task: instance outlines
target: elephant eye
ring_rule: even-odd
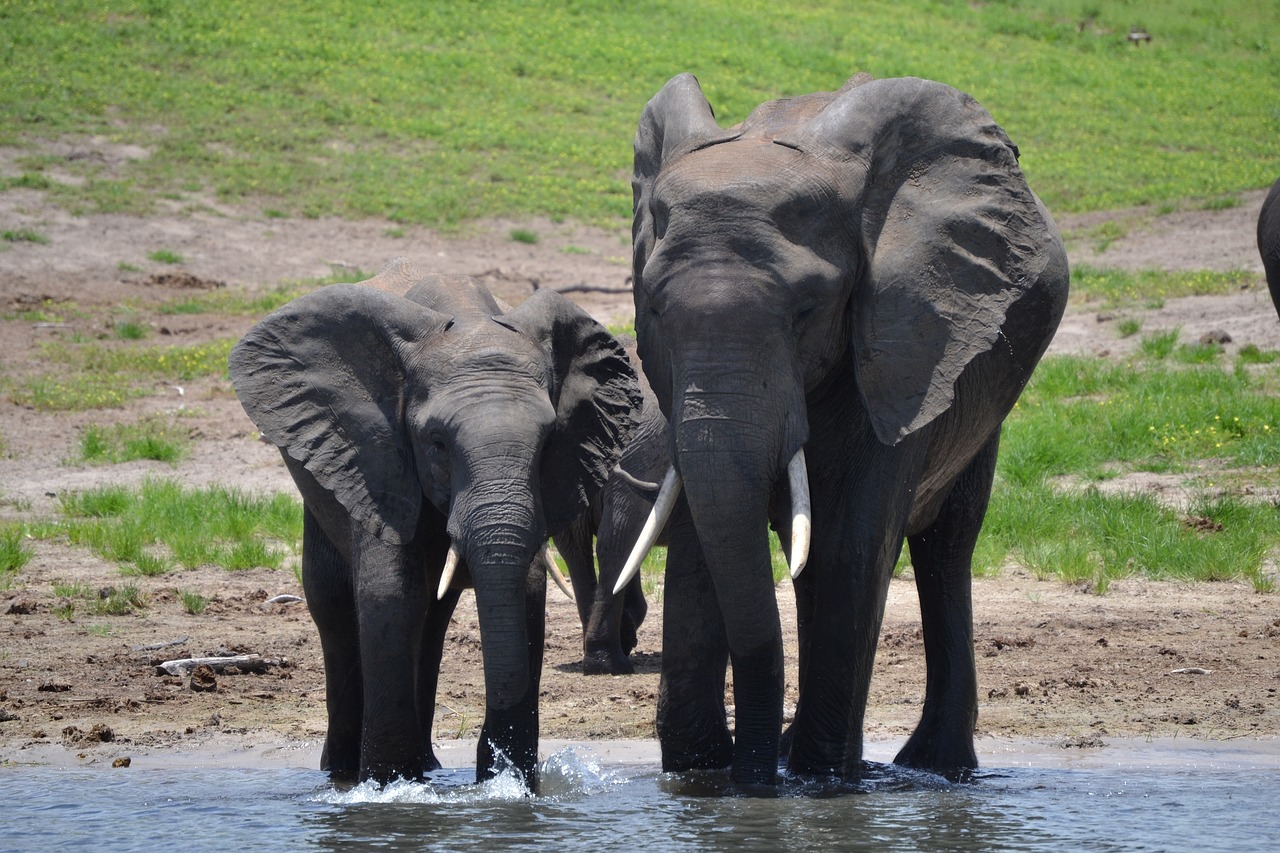
[[[655,239],[659,240],[663,239],[667,230],[669,215],[669,210],[666,204],[659,202],[654,202],[650,208],[653,221],[653,227]]]

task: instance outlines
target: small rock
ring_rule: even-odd
[[[1200,344],[1216,344],[1221,345],[1232,342],[1232,337],[1224,330],[1218,329],[1214,329],[1205,332],[1199,338]]]
[[[115,759],[112,763],[112,768],[128,768],[131,764],[131,758],[127,757],[121,757]]]

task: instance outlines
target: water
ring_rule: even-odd
[[[543,763],[543,793],[530,798],[517,780],[506,776],[475,786],[471,768],[442,771],[428,783],[334,789],[321,772],[290,767],[184,766],[161,758],[127,769],[0,765],[0,851],[208,851],[379,850],[659,850],[663,851],[844,850],[1280,850],[1280,744],[1232,745],[1185,741],[1174,745],[1137,742],[1102,750],[1074,751],[1012,747],[983,756],[984,769],[973,783],[953,785],[935,776],[880,765],[857,787],[784,782],[776,800],[721,797],[724,779],[715,775],[697,779],[661,774],[653,764],[614,760],[584,744],[559,750]]]

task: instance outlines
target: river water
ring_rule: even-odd
[[[1280,850],[1280,744],[1276,742],[1132,741],[1089,750],[985,742],[977,780],[953,785],[938,777],[873,763],[867,779],[851,787],[784,781],[775,800],[724,797],[722,776],[691,778],[660,773],[652,746],[593,744],[561,745],[543,762],[541,793],[530,797],[518,780],[505,776],[477,786],[464,759],[425,783],[335,789],[321,772],[300,767],[301,761],[234,761],[156,756],[127,768],[21,765],[11,753],[0,769],[0,851],[217,851],[370,850],[685,851],[932,850],[1205,851]],[[867,757],[888,762],[894,745],[871,745]]]

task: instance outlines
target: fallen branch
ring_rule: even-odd
[[[573,293],[594,293],[617,294],[629,294],[633,292],[633,288],[629,286],[623,287],[612,287],[598,286],[583,284],[576,284],[558,288],[551,288],[562,294]]]
[[[178,659],[161,663],[156,666],[156,673],[177,676],[185,676],[198,667],[207,666],[220,673],[231,666],[247,672],[264,672],[268,667],[278,665],[276,661],[265,659],[256,654],[225,657],[213,657]]]

